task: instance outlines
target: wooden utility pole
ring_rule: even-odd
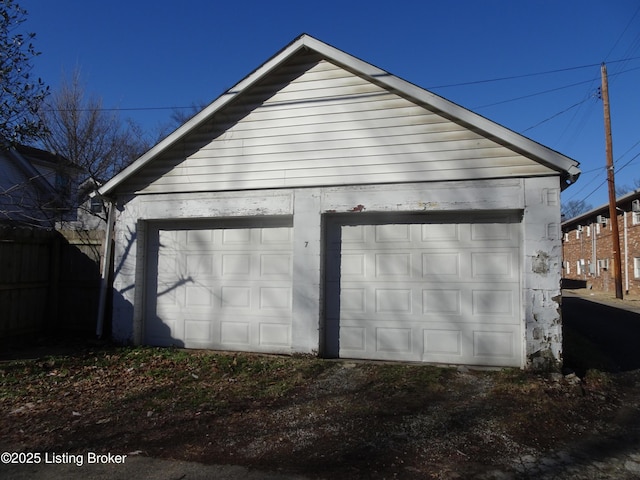
[[[609,214],[611,225],[613,254],[614,258],[614,276],[615,282],[616,298],[623,299],[621,259],[619,231],[617,216],[615,187],[611,128],[607,73],[606,66],[603,62],[601,66],[602,85],[601,90],[604,112],[605,140],[606,147],[607,173],[609,200]]]

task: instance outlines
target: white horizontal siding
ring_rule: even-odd
[[[388,91],[326,61],[310,64],[303,63],[288,65],[270,78],[271,82],[254,87],[212,120],[208,127],[192,134],[188,143],[182,143],[146,169],[133,189],[141,192],[229,190],[306,186],[493,178],[550,174],[551,170],[421,106]]]
[[[371,178],[375,178],[375,182],[364,182],[360,179],[368,177],[357,167],[351,167],[345,170],[319,170],[301,173],[300,172],[264,171],[249,175],[228,174],[224,175],[210,174],[199,176],[186,175],[169,179],[161,185],[152,185],[146,188],[144,193],[162,193],[194,191],[194,184],[202,187],[200,191],[214,191],[294,187],[309,187],[321,185],[343,185],[373,183],[403,183],[415,181],[446,181],[491,178],[514,178],[535,176],[540,174],[539,169],[534,166],[524,166],[510,169],[508,174],[504,174],[504,167],[495,168],[471,169],[466,170],[460,169],[433,171],[408,170],[402,173],[395,172],[381,172],[377,170],[375,174],[368,175]]]

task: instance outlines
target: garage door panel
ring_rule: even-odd
[[[220,306],[221,310],[235,310],[238,314],[237,310],[250,310],[252,307],[252,300],[251,302],[252,295],[251,288],[243,286],[224,285],[220,291]]]
[[[274,314],[284,311],[290,311],[292,306],[292,292],[289,286],[277,287],[279,286],[274,286],[270,287],[261,287],[259,290],[259,307],[261,311],[269,311]]]
[[[282,228],[275,228],[261,229],[260,234],[261,244],[267,246],[271,245],[275,246],[290,245],[292,240],[292,229],[290,228],[280,227]]]
[[[184,232],[184,243],[189,247],[194,247],[196,248],[201,247],[206,249],[206,246],[212,244],[214,241],[214,231],[209,229],[201,229],[197,230],[189,230]],[[180,234],[176,237],[179,238]]]
[[[250,275],[251,271],[251,255],[247,253],[227,253],[219,256],[221,261],[221,275],[226,277],[237,276],[245,277]]]
[[[243,281],[235,281],[233,282],[227,282],[224,286],[220,288],[220,309],[222,313],[227,312],[231,314],[237,314],[241,313],[252,314],[258,313],[265,316],[276,315],[288,315],[292,306],[292,290],[289,283],[284,283],[272,282],[270,286],[247,286]]]
[[[357,326],[341,325],[340,330],[340,348],[341,354],[355,357],[356,358],[367,358],[366,349],[366,329],[361,326]]]
[[[178,264],[178,256],[170,253],[164,253],[157,263],[158,273],[163,274],[163,278],[167,278],[168,274],[172,277],[176,277],[176,273],[179,271]]]
[[[510,318],[514,316],[515,302],[515,292],[511,289],[504,289],[499,286],[489,289],[475,289],[472,293],[472,310],[474,316],[490,316],[495,319],[497,317],[506,317]]]
[[[212,307],[214,303],[214,295],[212,289],[204,285],[192,285],[188,284],[184,286],[185,292],[185,301],[182,303],[198,308]]]
[[[518,262],[517,253],[514,249],[506,250],[485,249],[484,251],[472,251],[469,255],[469,264],[471,268],[470,275],[472,279],[476,279],[483,282],[496,281],[512,281],[514,282],[518,280]]]
[[[178,321],[177,317],[174,319],[166,319],[159,317],[157,317],[146,323],[148,323],[146,331],[146,341],[154,341],[153,345],[164,346],[169,346],[175,343],[173,340],[183,333],[182,324]]]
[[[366,313],[367,302],[366,301],[366,289],[363,287],[357,288],[343,288],[342,291],[340,305],[339,304],[340,309],[343,313],[342,318],[346,318],[350,314],[362,314]]]
[[[245,321],[240,321],[236,320],[222,321],[220,325],[220,343],[225,349],[252,348],[261,347],[262,349],[272,347],[279,347],[278,351],[284,351],[285,348],[290,346],[291,338],[291,327],[289,323],[260,321],[263,319],[255,317],[250,317]]]
[[[438,288],[428,289],[422,289],[422,298],[423,314],[426,316],[438,317],[442,316],[453,317],[459,317],[462,313],[462,293],[460,289],[451,288],[449,289],[441,288],[438,285]]]
[[[357,225],[355,226],[344,226],[341,231],[340,240],[343,246],[347,250],[350,244],[354,244],[358,245],[366,244],[365,229],[365,225]]]
[[[223,347],[243,346],[248,347],[250,344],[250,323],[246,321],[243,322],[239,321],[222,321],[220,325],[220,342]]]
[[[474,355],[478,358],[489,358],[498,360],[502,358],[507,359],[513,358],[515,353],[515,340],[513,331],[486,331],[480,330],[474,332],[473,340],[474,350]]]
[[[364,279],[366,274],[365,266],[367,258],[365,254],[359,253],[345,253],[342,257],[342,262],[341,277],[344,279]],[[340,269],[335,269],[331,273],[338,273],[337,277],[340,277]]]
[[[422,277],[426,279],[435,277],[447,281],[456,280],[461,278],[461,258],[462,254],[459,252],[426,252],[422,254]]]
[[[264,220],[265,225],[273,222],[273,226],[244,226],[235,221],[217,226],[169,224],[159,224],[150,228],[149,242],[150,250],[147,278],[147,308],[145,316],[145,342],[156,345],[180,345],[189,348],[205,348],[288,353],[291,343],[292,277],[292,241],[291,226],[281,226],[291,220]]]
[[[430,358],[433,361],[442,361],[446,355],[447,361],[459,361],[462,354],[462,331],[459,329],[454,329],[450,327],[440,329],[423,329],[423,342],[424,346],[423,355],[423,360]]]
[[[411,242],[412,236],[411,226],[409,224],[401,225],[393,224],[395,225],[376,225],[373,229],[373,235],[369,238],[376,244],[383,243],[392,243],[396,246],[403,243]]]
[[[407,316],[421,317],[419,321],[437,321],[442,317],[446,317],[447,321],[466,322],[486,321],[486,316],[495,323],[518,322],[517,315],[519,290],[512,285],[504,283],[492,284],[493,288],[478,288],[476,283],[430,283],[420,284],[404,282],[395,282],[392,288],[385,288],[376,284],[361,282],[351,282],[348,287],[342,287],[340,298],[340,318],[346,320],[367,320],[406,321]]]
[[[276,323],[269,323],[263,322],[259,324],[259,344],[266,347],[272,346],[277,347],[288,347],[291,342],[291,329],[290,324]]]
[[[470,237],[472,241],[478,241],[483,242],[489,240],[495,241],[498,240],[505,240],[509,241],[514,240],[514,233],[513,224],[509,223],[477,223],[475,224],[471,224],[470,233],[471,233]]]
[[[231,245],[237,247],[243,245],[251,248],[251,240],[252,234],[251,230],[247,229],[225,229],[221,231],[222,237],[221,241],[223,245]]]
[[[379,279],[384,279],[390,277],[410,278],[415,275],[412,266],[412,253],[404,252],[402,253],[378,253],[374,255],[375,277]]]
[[[421,241],[429,243],[441,242],[448,246],[452,242],[456,243],[460,241],[460,230],[458,225],[454,223],[449,224],[423,224],[420,229],[421,233]]]
[[[353,280],[380,281],[408,279],[414,281],[478,281],[482,282],[493,281],[518,281],[518,252],[513,249],[487,249],[483,250],[473,249],[443,250],[421,249],[406,251],[398,247],[394,252],[382,252],[374,250],[355,252],[351,250],[343,250],[341,257],[341,278],[348,281]]]
[[[185,319],[184,324],[184,337],[187,343],[196,342],[203,342],[208,343],[212,341],[211,323],[206,319],[196,320],[198,319]]]
[[[376,351],[383,355],[388,353],[404,355],[413,353],[412,328],[401,328],[379,327],[375,329]]]
[[[399,314],[397,315],[410,314],[413,312],[412,291],[410,288],[377,288],[375,291],[375,312],[378,314]]]
[[[216,271],[214,267],[217,263],[214,255],[196,254],[186,254],[186,272],[189,274],[213,276]]]
[[[340,357],[519,366],[521,361],[522,324],[520,308],[520,224],[507,215],[504,219],[471,223],[428,223],[343,225],[338,218],[335,225],[330,224],[327,237],[335,240],[329,244],[327,272],[340,272],[335,281],[327,283],[328,292],[339,291],[338,307],[329,301],[327,330],[338,329],[337,351]],[[338,269],[331,264],[331,258],[337,258]]]
[[[158,294],[156,298],[156,304],[159,314],[165,312],[167,307],[177,307],[184,304],[185,293],[184,288],[172,288],[172,282],[163,283],[158,283]]]
[[[340,339],[340,352],[342,356],[349,358],[416,361],[439,363],[464,363],[495,366],[516,365],[519,361],[519,329],[515,327],[495,327],[478,324],[437,323],[426,328],[422,323],[411,323],[394,328],[375,322],[365,325],[341,326]]]
[[[289,254],[264,254],[260,256],[260,277],[291,278],[292,272],[292,256]]]

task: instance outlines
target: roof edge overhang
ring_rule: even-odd
[[[566,220],[562,222],[561,226],[564,227],[575,224],[578,224],[585,220],[603,213],[608,215],[610,210],[610,205],[608,202],[581,214]],[[629,203],[636,199],[640,200],[640,189],[636,189],[619,197],[617,197],[615,203],[616,207]]]
[[[56,191],[52,184],[41,174],[38,171],[25,157],[17,148],[11,148],[6,150],[7,154],[24,174],[26,175],[30,182],[34,182],[38,187],[48,192],[51,196],[56,196]]]
[[[467,125],[471,128],[528,157],[560,173],[563,181],[561,185],[562,189],[575,182],[581,173],[578,162],[435,94],[323,42],[307,34],[302,34],[238,83],[225,92],[192,118],[103,185],[98,191],[102,196],[110,197],[120,184],[144,167],[158,155],[181,139],[234,99],[246,89],[259,81],[301,49],[312,49],[327,59],[368,78],[383,87],[400,94]]]

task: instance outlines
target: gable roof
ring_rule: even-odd
[[[52,196],[55,196],[55,190],[51,182],[37,171],[34,165],[39,159],[55,165],[55,156],[46,152],[29,147],[19,146],[11,147],[0,154],[0,161],[4,161],[8,162],[16,168],[27,182]],[[5,183],[16,183],[16,181],[4,177]]]
[[[63,196],[56,188],[56,172],[61,169],[66,172],[75,173],[81,171],[64,157],[33,147],[22,145],[15,145],[8,148],[0,150],[0,222],[6,221],[27,223],[33,226],[49,227],[63,210],[62,205]]]
[[[577,162],[559,153],[428,91],[316,39],[306,34],[303,34],[215,100],[208,106],[152,148],[128,167],[113,177],[98,190],[101,195],[108,197],[114,193],[121,184],[134,175],[160,155],[203,124],[215,114],[248,89],[256,84],[301,50],[311,50],[330,61],[351,71],[383,88],[396,93],[460,123],[471,129],[561,174],[563,188],[574,182],[580,174]]]

